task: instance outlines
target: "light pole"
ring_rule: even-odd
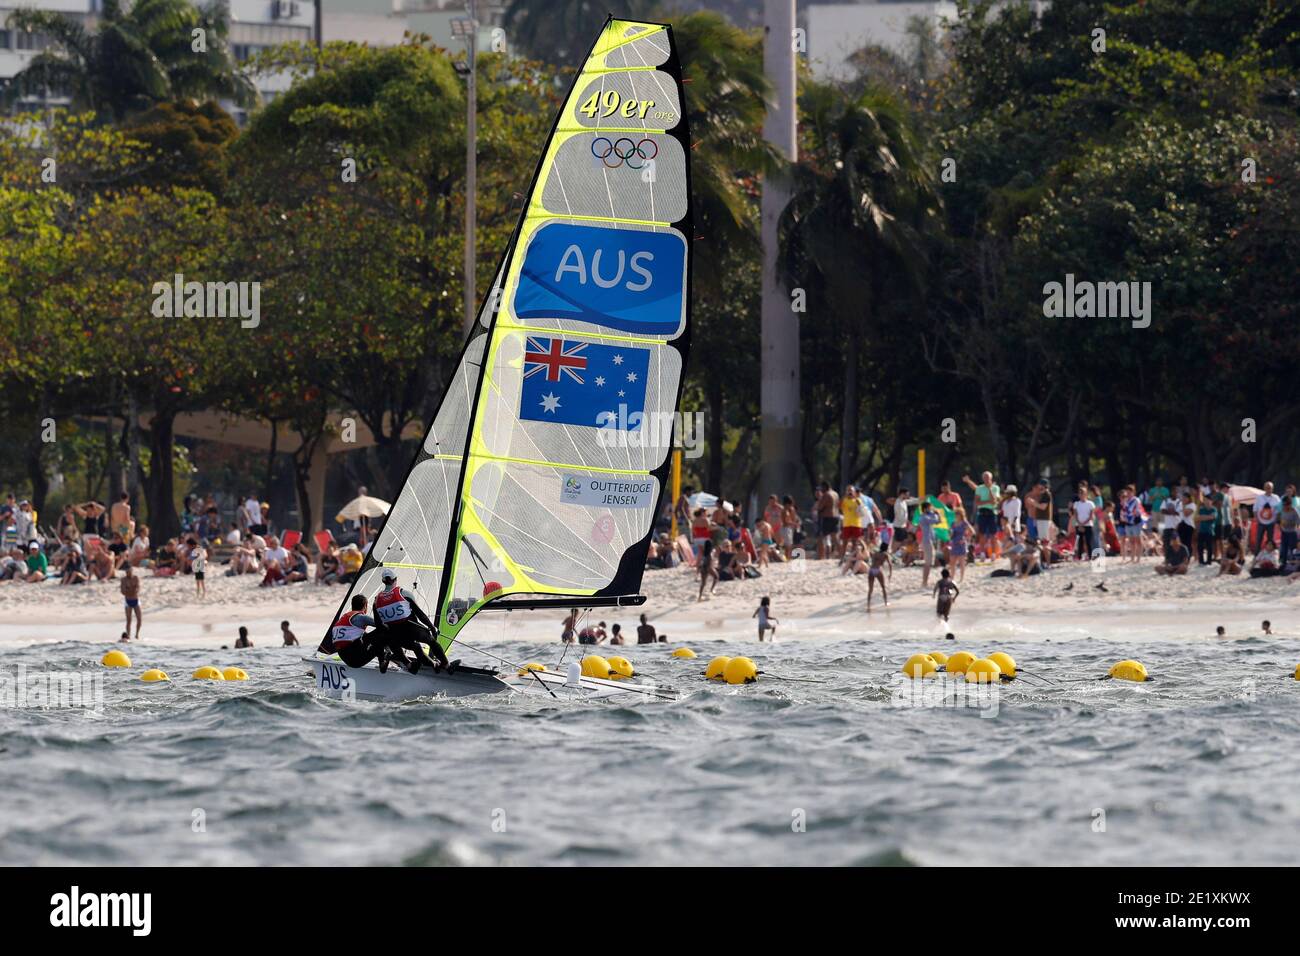
[[[779,218],[789,200],[789,183],[780,177],[766,176],[761,193],[761,237],[763,252],[760,395],[762,466],[760,494],[797,494],[802,487],[800,404],[800,337],[798,317],[793,311],[790,295],[777,273]],[[764,128],[765,139],[788,161],[797,159],[796,67],[792,42],[796,23],[795,0],[765,0],[764,70],[773,88]]]
[[[453,35],[465,41],[467,51],[465,73],[467,84],[466,146],[465,235],[464,260],[464,328],[468,333],[476,318],[476,186],[477,161],[476,54],[478,24],[476,13],[476,0],[465,0],[467,17],[454,19],[451,23]]]

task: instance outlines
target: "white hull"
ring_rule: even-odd
[[[427,697],[455,697],[517,693],[557,700],[617,699],[626,702],[649,700],[677,699],[677,691],[648,684],[583,677],[577,686],[570,685],[562,675],[545,672],[533,672],[526,676],[500,674],[476,670],[440,673],[425,669],[414,675],[394,666],[381,674],[376,665],[353,669],[336,658],[303,658],[313,669],[313,677],[317,691],[333,699],[381,701],[401,701]]]

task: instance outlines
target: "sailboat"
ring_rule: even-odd
[[[393,569],[438,627],[440,645],[447,651],[480,613],[526,609],[638,607],[646,553],[668,476],[673,414],[679,401],[690,333],[690,150],[679,59],[669,25],[608,18],[565,97],[541,156],[519,222],[426,436],[361,570],[340,607],[340,615],[356,592],[374,598],[383,569]],[[320,654],[310,660],[318,690],[330,696],[388,700],[525,691],[556,697],[669,697],[673,692],[634,679],[610,680],[567,672],[459,667],[453,673],[380,673],[377,667],[354,668]]]

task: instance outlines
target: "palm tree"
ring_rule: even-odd
[[[871,321],[879,318],[891,299],[917,294],[923,286],[926,258],[926,237],[938,223],[939,200],[932,177],[925,167],[905,109],[894,96],[870,89],[853,98],[834,85],[807,83],[800,97],[801,123],[806,135],[802,157],[793,170],[791,200],[781,218],[782,268],[792,285],[809,289],[810,307],[824,313],[826,322],[840,325],[837,339],[849,344],[844,350],[844,401],[841,424],[840,487],[852,482],[858,450],[861,342],[868,340]]]
[[[42,32],[52,37],[53,45],[37,54],[13,80],[7,95],[10,101],[27,92],[51,88],[69,93],[75,107],[91,110],[106,120],[119,121],[129,114],[169,100],[227,97],[244,106],[257,100],[252,83],[240,73],[228,47],[229,10],[223,0],[216,0],[204,8],[195,7],[185,0],[138,0],[126,7],[121,0],[104,0],[93,34],[79,20],[61,12],[20,8],[9,15],[9,28]],[[196,30],[202,30],[203,49],[195,51]]]

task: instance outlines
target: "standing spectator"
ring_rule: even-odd
[[[1181,522],[1181,507],[1179,499],[1171,494],[1161,501],[1159,513],[1161,539],[1163,545],[1167,552],[1171,539],[1178,537],[1178,527]]]
[[[1142,533],[1145,516],[1140,499],[1133,484],[1121,490],[1120,509],[1120,528],[1122,551],[1126,561],[1140,564],[1142,555]]]
[[[33,509],[30,501],[23,499],[18,504],[18,509],[14,516],[14,522],[17,534],[17,539],[20,544],[27,545],[37,540],[37,514]]]
[[[1034,538],[1047,542],[1051,542],[1052,506],[1052,496],[1046,480],[1039,478],[1025,497],[1024,502],[1028,519]]]
[[[1214,563],[1217,532],[1218,509],[1208,495],[1198,492],[1195,516],[1196,552],[1199,565],[1206,566]]]
[[[133,540],[136,530],[135,523],[132,517],[129,493],[124,491],[119,496],[119,500],[113,504],[110,510],[110,529],[115,533],[120,534],[125,541]]]
[[[1263,484],[1263,493],[1257,496],[1254,505],[1254,516],[1257,528],[1256,532],[1255,551],[1258,552],[1266,538],[1272,543],[1275,539],[1277,518],[1281,503],[1280,498],[1274,494],[1274,484],[1270,481]]]
[[[1231,486],[1226,482],[1220,482],[1214,494],[1213,499],[1219,512],[1218,519],[1216,523],[1216,559],[1222,560],[1231,533],[1234,529],[1234,510],[1231,497]]]
[[[1004,491],[1001,506],[1001,524],[1009,539],[1021,530],[1022,503],[1018,495],[1018,487],[1014,484],[1009,484]]]
[[[967,561],[969,545],[975,530],[968,520],[964,509],[960,504],[954,512],[954,519],[950,534],[950,553],[952,568],[958,570],[959,580],[964,582],[964,573]]]
[[[780,500],[776,494],[771,494],[768,499],[763,512],[763,518],[768,524],[771,537],[778,542],[782,540],[781,531],[783,523],[782,517],[783,509]]]
[[[1094,518],[1095,506],[1089,497],[1089,491],[1086,483],[1080,483],[1077,490],[1077,496],[1071,507],[1071,526],[1076,539],[1075,557],[1078,561],[1086,555],[1090,561],[1094,550]]]
[[[1282,509],[1278,518],[1278,525],[1281,536],[1281,562],[1286,565],[1297,545],[1297,536],[1300,531],[1300,514],[1297,510],[1293,495],[1285,495],[1282,500]]]
[[[208,553],[202,541],[191,538],[191,545],[188,557],[194,575],[196,590],[196,597],[203,599],[206,595],[206,587],[205,578]]]
[[[1164,502],[1170,497],[1170,489],[1165,485],[1163,476],[1157,476],[1154,483],[1144,494],[1145,504],[1148,511],[1154,514],[1160,513]]]
[[[857,487],[850,484],[846,489],[844,496],[840,502],[840,509],[843,521],[842,536],[843,546],[847,548],[862,540],[864,520],[870,520],[870,511],[865,506],[863,500]]]
[[[934,529],[943,520],[929,501],[921,502],[921,511],[917,519],[917,527],[921,547],[923,564],[922,575],[922,587],[927,588],[930,568],[934,563],[935,541]]]
[[[1180,493],[1180,517],[1178,525],[1178,536],[1191,554],[1195,546],[1195,537],[1197,508],[1193,498],[1193,494],[1190,489]]]
[[[793,549],[799,540],[801,530],[801,519],[793,497],[787,494],[782,499],[781,534],[780,539],[786,560],[790,560]]]
[[[819,483],[814,511],[818,524],[818,559],[837,556],[839,549],[839,496],[826,481]]]
[[[955,514],[963,505],[961,497],[951,489],[950,481],[945,480],[941,482],[939,494],[935,497]]]
[[[243,528],[251,534],[265,534],[266,528],[262,523],[262,515],[261,504],[254,492],[250,491],[242,507],[242,517],[241,524]]]
[[[131,623],[134,616],[136,627],[135,639],[139,640],[142,621],[142,616],[139,599],[141,579],[135,575],[131,565],[127,564],[124,568],[124,576],[120,585],[120,591],[123,596],[126,620],[126,636],[130,640]]]
[[[905,537],[910,525],[910,506],[917,504],[919,499],[910,496],[910,490],[905,487],[900,487],[893,501],[894,515],[892,525],[892,539],[890,545],[891,552],[895,553],[903,546]]]
[[[991,555],[994,539],[999,529],[998,506],[1001,496],[1001,491],[998,485],[994,483],[992,473],[986,471],[982,473],[981,484],[976,484],[969,475],[964,475],[962,480],[973,490],[976,507],[976,526],[980,545],[986,555]]]
[[[694,490],[691,486],[685,486],[674,504],[674,514],[676,521],[676,529],[678,534],[685,534],[691,523],[691,512],[689,499]]]

